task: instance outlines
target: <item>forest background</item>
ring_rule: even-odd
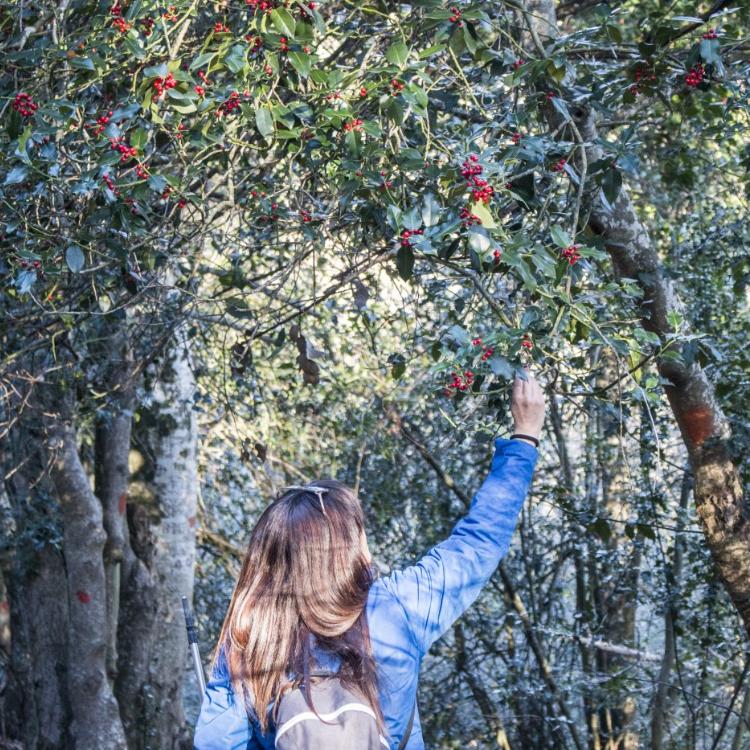
[[[546,389],[549,409],[534,482],[510,552],[477,604],[432,648],[423,665],[419,702],[427,747],[740,750],[750,744],[750,522],[746,498],[750,474],[748,167],[749,8],[746,3],[564,0],[440,2],[241,0],[0,2],[1,85],[0,430],[0,744],[6,748],[189,748],[198,698],[188,659],[179,597],[195,602],[204,656],[209,659],[252,521],[282,485],[331,475],[357,488],[365,506],[372,549],[382,570],[410,562],[448,533],[488,470],[493,435],[509,435],[508,391],[517,368],[526,362]]]

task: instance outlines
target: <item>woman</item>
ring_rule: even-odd
[[[533,474],[545,408],[542,390],[531,374],[526,379],[515,376],[510,407],[516,431],[511,439],[497,438],[490,473],[474,497],[468,514],[457,523],[448,539],[432,548],[417,564],[378,578],[368,549],[360,503],[352,491],[335,480],[321,480],[305,487],[289,488],[265,510],[252,533],[248,549],[219,639],[219,644],[195,732],[196,750],[266,750],[274,747],[273,708],[293,685],[293,677],[320,668],[337,669],[342,681],[356,689],[371,705],[391,749],[399,748],[407,733],[406,750],[424,749],[418,710],[414,714],[420,661],[429,648],[475,600],[507,550]]]

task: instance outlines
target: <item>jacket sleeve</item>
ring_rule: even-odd
[[[489,474],[473,498],[469,511],[456,525],[448,538],[435,546],[416,564],[391,574],[383,581],[403,606],[417,648],[422,656],[429,648],[475,600],[508,550],[520,510],[527,494],[538,455],[537,448],[524,441],[496,438],[494,454]]]
[[[194,750],[254,750],[258,745],[253,740],[253,729],[245,708],[240,701],[236,701],[222,650],[218,658],[207,685],[194,733]]]

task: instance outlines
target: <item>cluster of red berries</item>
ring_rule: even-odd
[[[563,258],[567,259],[571,265],[576,263],[581,257],[578,252],[580,245],[576,244],[573,244],[563,249],[561,254]]]
[[[123,9],[118,0],[115,1],[110,10],[111,15],[116,16],[122,16]]]
[[[699,63],[691,68],[685,77],[685,83],[690,87],[696,87],[702,83],[705,73],[704,66]]]
[[[337,100],[341,99],[341,95],[340,91],[336,90],[326,95],[326,100],[329,101]]]
[[[496,265],[500,262],[501,258],[501,253],[500,249],[496,248],[493,252],[493,260],[495,265]]]
[[[513,66],[515,70],[517,70],[523,65],[525,61],[519,58],[514,61]]]
[[[187,126],[182,123],[178,123],[177,129],[175,133],[175,138],[179,140],[181,140],[183,136],[182,137],[182,132],[187,129]]]
[[[461,174],[469,183],[473,177],[482,173],[483,169],[481,165],[477,163],[479,158],[476,154],[472,154],[462,163]]]
[[[213,29],[214,33],[231,33],[230,29],[227,25],[222,22],[215,22]]]
[[[149,37],[153,30],[155,23],[153,17],[149,16],[144,18],[140,21],[143,27],[143,32],[144,36]]]
[[[312,221],[312,216],[309,212],[304,209],[300,209],[300,216],[303,222],[306,223]]]
[[[109,174],[104,174],[102,177],[103,182],[104,182],[109,190],[117,197],[120,193],[119,189],[116,187],[112,178]]]
[[[274,7],[274,3],[269,0],[245,0],[246,4],[250,7],[255,11],[267,12],[271,11]]]
[[[240,108],[240,95],[237,91],[233,91],[229,96],[227,100],[218,106],[215,115],[220,118],[223,115],[230,114]]]
[[[474,383],[474,373],[470,370],[468,370],[463,373],[463,378],[459,373],[454,373],[452,380],[445,389],[444,394],[449,397],[453,395],[457,391],[465,391]]]
[[[364,98],[365,97],[366,97],[368,92],[366,87],[362,86],[359,90],[360,97]]]
[[[636,69],[634,73],[634,78],[637,84],[643,80],[656,80],[656,76],[652,69],[647,65],[639,65]]]
[[[153,83],[153,87],[158,97],[162,96],[165,90],[170,89],[175,87],[177,83],[172,73],[170,73],[165,77],[156,77]]]
[[[474,202],[481,202],[488,204],[491,198],[494,193],[494,189],[488,184],[488,182],[480,178],[474,178],[475,187],[472,188],[471,194]]]
[[[530,339],[530,334],[526,333],[523,334],[523,339],[521,343],[521,346],[529,350],[533,348],[533,344]]]
[[[381,183],[380,188],[382,190],[390,189],[393,184],[392,180],[386,179],[386,171],[380,171],[380,175],[383,179],[382,185]]]
[[[562,158],[552,166],[552,170],[555,172],[560,172],[564,171],[565,166],[567,162],[566,158]]]
[[[461,18],[461,14],[460,10],[456,7],[451,7],[450,10],[453,15],[451,15],[450,20],[452,23],[456,23],[460,28],[463,24]]]
[[[634,77],[635,83],[630,86],[629,90],[635,97],[641,90],[641,84],[645,81],[656,81],[656,76],[652,69],[646,64],[639,64],[634,71]]]
[[[120,17],[116,17],[113,21],[113,25],[121,34],[125,34],[133,26],[124,18]]]
[[[126,162],[137,155],[137,149],[134,147],[129,145],[121,140],[122,136],[115,138],[110,138],[111,148],[121,154],[120,160],[121,164]]]
[[[462,207],[459,213],[459,216],[462,222],[462,225],[467,228],[472,226],[474,224],[481,224],[481,218],[471,212],[468,207]]]
[[[344,123],[343,128],[344,131],[347,132],[361,130],[363,122],[359,117]]]
[[[289,49],[288,45],[288,41],[286,37],[282,36],[281,38],[280,36],[280,50],[283,52],[287,52]]]
[[[205,88],[201,85],[197,84],[199,85],[195,85],[194,89],[197,94],[201,97],[205,97]]]
[[[520,143],[522,136],[520,132],[517,131],[513,133],[512,137],[512,141],[514,145],[518,145]]]
[[[187,200],[183,198],[178,201],[178,208],[182,209],[183,208],[187,205]]]
[[[139,179],[147,179],[149,175],[148,170],[146,166],[139,161],[136,165],[136,174]]]
[[[492,346],[485,345],[480,359],[484,362],[493,354],[494,350]],[[477,337],[472,340],[472,344],[475,346],[482,346],[482,341],[481,337]]]
[[[106,115],[102,115],[96,119],[97,126],[94,129],[94,135],[98,135],[104,131],[112,116],[113,112],[110,110]]]
[[[24,117],[31,117],[38,106],[33,100],[31,95],[20,91],[15,97],[12,106],[14,110]]]
[[[467,185],[471,190],[472,199],[476,202],[480,201],[487,204],[494,193],[494,190],[485,179],[478,177],[483,171],[483,167],[478,163],[478,156],[475,154],[471,154],[468,159],[463,162],[461,170],[461,174],[467,182]]]
[[[404,88],[405,84],[394,78],[392,79],[390,84],[391,86],[393,96],[397,96]]]
[[[279,220],[279,214],[277,213],[278,205],[276,202],[272,202],[270,206],[271,209],[270,214],[264,215],[259,217],[259,222],[269,221],[274,222]],[[265,193],[262,194],[265,195]]]
[[[171,186],[167,186],[163,191],[160,197],[163,200],[168,200],[171,194],[172,190]]]
[[[24,259],[19,259],[19,266],[22,268],[31,268],[38,271],[41,271],[41,264],[40,260],[28,261]]]
[[[414,235],[423,235],[424,231],[423,229],[410,230],[406,229],[401,232],[400,238],[400,242],[402,247],[411,247],[412,243],[410,238]]]
[[[176,6],[170,4],[166,12],[162,13],[162,17],[165,21],[176,22],[177,20]]]
[[[711,28],[706,32],[702,34],[702,38],[705,39],[709,39],[709,40],[718,38],[718,34],[715,28]]]

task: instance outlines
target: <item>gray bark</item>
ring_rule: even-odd
[[[640,545],[620,533],[621,526],[613,523],[612,535],[604,542],[609,554],[602,560],[599,576],[602,601],[602,633],[610,641],[630,647],[635,646],[635,629],[640,561]],[[602,504],[605,517],[623,522],[628,521],[633,512],[627,478],[628,474],[620,433],[620,420],[606,400],[596,407],[598,470],[601,477]],[[607,737],[607,745],[618,750],[636,750],[640,744],[635,722],[635,701],[628,693],[627,688],[610,689],[609,684],[602,699],[600,726],[603,735]],[[614,680],[627,666],[627,659],[614,653],[598,650],[597,657],[600,672],[610,675]],[[596,386],[602,387],[616,379],[617,375],[610,352],[603,349]]]
[[[0,487],[0,512],[3,544],[0,562],[8,596],[10,640],[8,652],[7,678],[2,703],[2,725],[7,736],[22,741],[27,747],[58,748],[67,741],[70,716],[67,667],[68,599],[60,593],[66,591],[65,567],[58,536],[61,521],[53,501],[54,491],[46,471],[40,430],[32,429],[33,419],[20,418],[0,445],[0,469],[8,479]]]
[[[126,511],[129,475],[129,455],[132,426],[132,412],[134,404],[132,382],[132,359],[125,343],[118,336],[116,341],[120,341],[119,348],[127,354],[110,362],[112,370],[107,382],[112,393],[109,410],[101,412],[95,431],[95,491],[102,504],[103,520],[106,537],[104,552],[107,610],[107,671],[111,681],[117,677],[117,636],[122,564],[126,549],[129,545]]]
[[[188,654],[186,635],[182,619],[181,596],[192,598],[195,552],[195,526],[197,507],[197,429],[193,403],[195,382],[189,356],[189,342],[183,329],[179,328],[164,355],[147,371],[148,406],[142,410],[135,435],[141,466],[133,478],[128,514],[131,547],[124,556],[119,642],[120,650],[117,692],[123,712],[123,719],[131,747],[159,750],[191,746],[182,705],[182,689]]]
[[[15,557],[10,568],[4,568],[10,606],[11,643],[8,682],[3,703],[3,725],[7,736],[21,740],[30,748],[62,748],[67,742],[71,708],[67,682],[68,599],[60,595],[66,588],[63,555],[50,544],[35,552],[25,545],[21,555]],[[33,567],[26,564],[30,559],[22,560],[25,552],[33,561]]]
[[[76,431],[70,420],[72,414],[49,417],[46,445],[50,462],[50,474],[61,505],[63,518],[63,548],[67,578],[67,596],[70,613],[68,636],[68,687],[71,699],[72,717],[70,730],[76,750],[120,750],[127,747],[116,700],[111,690],[106,671],[106,630],[107,618],[105,574],[103,560],[103,550],[106,537],[103,529],[101,504],[94,494],[79,456]],[[46,627],[54,627],[53,623],[46,621]]]
[[[676,659],[676,639],[675,626],[678,614],[676,603],[676,590],[679,586],[682,574],[684,540],[681,534],[676,533],[670,571],[668,571],[668,582],[669,594],[664,613],[664,653],[658,676],[658,682],[654,696],[651,721],[651,750],[661,750],[663,746],[665,727],[669,714],[669,707],[677,688],[672,687],[672,673]],[[678,531],[683,530],[692,483],[690,473],[686,470],[683,476],[680,501],[680,512],[677,518],[676,527]]]

